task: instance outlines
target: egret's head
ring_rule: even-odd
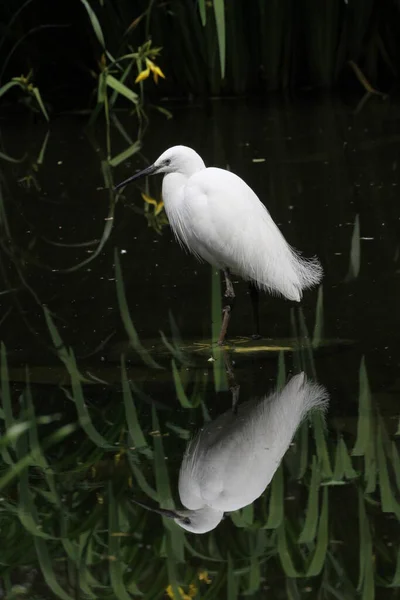
[[[224,515],[223,511],[216,510],[210,507],[206,507],[196,510],[176,510],[153,508],[141,502],[134,500],[135,503],[151,511],[174,520],[179,526],[188,531],[198,534],[202,534],[213,530],[221,521]]]
[[[116,190],[141,177],[161,173],[165,174],[170,173],[179,173],[187,177],[189,177],[196,172],[205,168],[204,162],[198,154],[191,148],[184,146],[174,146],[165,151],[154,163],[145,169],[135,174],[115,187]]]
[[[177,516],[173,519],[179,526],[188,531],[198,534],[202,534],[213,530],[222,520],[224,513],[221,511],[216,510],[210,507],[206,507],[196,510],[187,510],[177,511]]]

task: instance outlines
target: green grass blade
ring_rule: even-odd
[[[0,87],[0,98],[10,89],[15,86],[22,87],[20,83],[16,81],[11,81],[7,83]]]
[[[114,256],[116,279],[116,288],[120,314],[131,344],[132,346],[140,356],[146,365],[155,368],[162,368],[150,355],[148,351],[141,344],[136,330],[131,319],[125,293],[122,272],[118,255],[118,251],[115,247]]]
[[[183,408],[193,408],[193,407],[185,392],[180,375],[174,359],[173,358],[171,362],[172,366],[172,370],[175,387],[177,397],[180,403]]]
[[[323,415],[320,412],[314,411],[311,416],[312,426],[313,424],[313,430],[317,453],[323,479],[331,479],[333,474],[325,435],[325,424]]]
[[[320,480],[320,472],[316,457],[314,454],[312,462],[312,466],[311,481],[309,487],[308,504],[307,502],[306,517],[303,529],[299,537],[298,543],[310,543],[314,541],[317,529],[319,512],[318,505],[318,500]]]
[[[1,398],[6,430],[10,429],[14,423],[13,410],[12,412],[11,394],[9,377],[7,357],[6,348],[3,342],[1,342],[1,350],[0,348],[1,362],[0,372],[1,378]]]
[[[108,73],[106,76],[106,84],[118,93],[126,98],[136,105],[139,103],[139,96],[124,84],[120,81]]]
[[[359,215],[357,214],[355,218],[354,226],[352,235],[350,252],[349,267],[348,273],[345,280],[349,281],[358,277],[360,269],[361,253],[360,236],[360,232]]]
[[[389,513],[396,512],[396,505],[397,503],[394,496],[391,485],[385,452],[383,436],[383,430],[384,424],[381,416],[379,419],[377,437],[377,462],[380,491],[382,512]]]
[[[318,293],[316,309],[316,315],[314,329],[313,333],[312,348],[318,348],[324,336],[324,322],[323,299],[323,286],[321,285],[318,290]]]
[[[308,433],[309,427],[308,421],[306,421],[300,426],[300,430],[297,435],[297,439],[299,440],[300,452],[299,471],[297,475],[298,480],[303,478],[308,466],[308,455],[309,437]]]
[[[165,508],[174,508],[167,466],[166,464],[162,438],[159,434],[153,436],[154,452],[154,461],[156,485],[160,505]],[[152,406],[152,425],[153,431],[158,432],[160,431],[160,427],[156,409]]]
[[[36,456],[34,452],[31,452],[22,459],[12,465],[0,479],[0,490],[7,486],[12,481],[25,469],[30,466],[36,464]],[[48,448],[58,443],[76,431],[77,427],[75,424],[68,424],[58,429],[57,431],[46,438],[42,444],[42,448]]]
[[[275,529],[280,526],[283,521],[284,513],[284,486],[283,467],[281,463],[274,476],[271,485],[269,503],[269,513],[267,522],[264,527],[267,529]]]
[[[43,115],[48,122],[50,121],[49,116],[46,109],[41,97],[40,91],[37,87],[33,87],[32,92]]]
[[[130,436],[132,440],[136,450],[151,458],[153,454],[147,443],[140,425],[134,400],[129,383],[126,370],[125,357],[121,354],[121,379],[126,419]]]
[[[282,568],[286,576],[292,578],[300,577],[303,575],[297,571],[295,567],[289,550],[285,528],[285,522],[283,521],[280,525],[277,530],[277,547],[278,553]]]
[[[109,160],[109,164],[113,167],[115,167],[122,163],[129,158],[135,154],[139,151],[141,147],[141,141],[137,141],[131,145],[123,151]]]
[[[230,552],[228,550],[227,571],[227,596],[228,600],[237,600],[238,596],[238,582],[235,576],[234,565],[232,557]]]
[[[35,537],[34,542],[38,559],[45,582],[50,589],[56,596],[62,600],[74,600],[71,596],[67,594],[57,581],[50,556],[50,553],[45,540],[39,537]]]
[[[400,587],[400,545],[397,552],[397,554],[396,569],[391,583],[390,586],[393,587]]]
[[[80,0],[84,6],[86,10],[92,25],[95,34],[99,42],[103,49],[105,49],[105,42],[103,32],[97,16],[91,7],[87,0]]]
[[[114,446],[107,441],[97,430],[94,426],[91,419],[90,414],[85,401],[80,378],[76,363],[75,357],[72,348],[70,351],[70,361],[71,367],[69,372],[71,380],[72,394],[72,398],[75,404],[77,411],[79,423],[82,428],[94,444],[101,448],[114,449]]]
[[[226,60],[225,58],[226,50],[225,27],[225,5],[224,0],[214,0],[213,3],[215,19],[217,33],[220,64],[221,78],[224,79],[225,75],[225,64]]]
[[[399,453],[397,449],[397,446],[395,442],[392,442],[391,446],[392,452],[392,463],[394,471],[397,489],[400,493],[400,460]]]
[[[173,509],[174,507],[167,464],[164,451],[162,438],[161,435],[154,435],[153,441],[154,443],[154,467],[155,471],[156,487],[160,505],[165,508]],[[177,560],[182,562],[184,559],[184,531],[173,523],[170,518],[162,517],[164,525],[167,530],[167,535],[171,534],[170,540],[174,556]],[[152,408],[152,426],[154,431],[159,432],[160,428],[157,412],[154,406]]]
[[[132,458],[129,452],[128,457],[129,463],[134,476],[137,483],[145,495],[149,497],[158,503],[158,496],[156,491],[149,485],[139,467],[132,459]]]
[[[363,496],[361,490],[359,490],[359,520],[360,542],[360,565],[359,578],[357,590],[362,592],[362,600],[374,600],[375,594],[374,571],[375,571],[374,564],[373,547],[371,534]]]
[[[361,361],[359,373],[359,410],[357,426],[357,435],[355,445],[352,451],[352,456],[362,456],[366,453],[371,442],[372,426],[371,395],[366,366],[365,361],[365,357],[363,356]]]
[[[308,569],[306,577],[313,577],[319,575],[323,567],[325,562],[329,539],[328,522],[328,488],[324,486],[323,492],[322,509],[318,527],[317,540],[314,554]]]
[[[199,11],[201,19],[201,24],[202,22],[203,28],[206,24],[206,16],[207,18],[206,11],[206,0],[198,0]]]
[[[133,600],[126,588],[124,582],[124,575],[127,570],[127,566],[123,561],[121,554],[120,541],[121,538],[116,534],[120,533],[117,501],[114,496],[111,483],[110,482],[108,498],[109,502],[108,511],[108,551],[110,559],[109,562],[109,571],[111,586],[115,596],[116,600]],[[131,581],[130,586],[134,585],[134,594],[141,596],[143,595],[137,587]]]

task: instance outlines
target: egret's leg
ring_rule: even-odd
[[[232,412],[237,415],[237,408],[239,400],[240,386],[236,381],[233,366],[229,356],[227,352],[223,350],[223,354],[225,366],[231,393],[232,393]]]
[[[228,327],[229,322],[232,309],[234,303],[235,295],[232,282],[230,278],[230,274],[229,269],[224,269],[225,284],[226,288],[224,296],[225,300],[224,299],[225,305],[223,308],[223,318],[219,337],[218,341],[218,345],[223,345],[224,341]]]
[[[232,282],[230,278],[230,272],[228,268],[224,270],[225,284],[226,286],[225,297],[230,298],[235,298],[235,295]]]
[[[253,340],[254,339],[260,339],[261,337],[260,333],[259,310],[259,292],[257,287],[252,283],[254,282],[249,282],[249,290],[250,298],[252,306],[255,331],[255,333],[251,336]]]

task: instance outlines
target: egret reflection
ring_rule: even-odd
[[[260,497],[272,479],[300,424],[311,409],[324,409],[328,402],[328,395],[325,388],[307,379],[305,373],[300,373],[290,379],[283,389],[260,398],[255,398],[235,406],[235,410],[229,410],[204,426],[188,445],[180,468],[178,489],[181,502],[185,508],[181,510],[156,509],[155,511],[175,520],[178,525],[188,531],[199,534],[209,532],[218,525],[226,512],[236,511],[250,504]]]

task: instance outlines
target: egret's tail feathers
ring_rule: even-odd
[[[298,392],[301,397],[302,420],[312,409],[317,409],[323,412],[327,409],[329,402],[329,395],[325,387],[312,381],[308,380],[304,372],[290,380],[289,384],[298,377],[302,377],[302,381],[299,387]]]
[[[263,259],[262,263],[259,257],[257,266],[253,271],[251,277],[259,288],[267,291],[273,294],[280,294],[290,300],[300,302],[303,294],[303,290],[315,286],[322,280],[323,274],[323,269],[319,261],[316,257],[308,259],[304,258],[294,249],[287,245],[283,252],[275,257],[275,261]]]
[[[303,257],[295,250],[291,247],[291,251],[293,266],[293,268],[298,278],[298,283],[299,301],[302,296],[302,290],[307,289],[319,284],[321,282],[323,275],[323,268],[317,257],[310,258],[308,259]]]

